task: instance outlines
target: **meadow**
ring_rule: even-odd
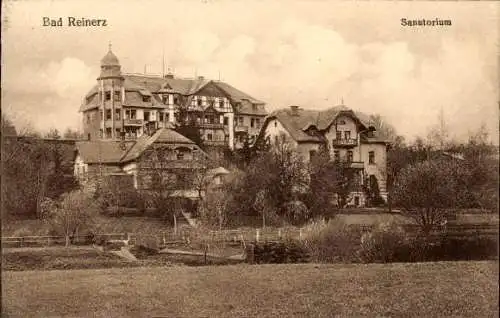
[[[268,265],[241,265],[194,267],[183,266],[122,268],[85,270],[23,271],[2,271],[2,316],[11,317],[49,317],[60,316],[83,317],[317,317],[352,316],[479,317],[498,317],[498,261],[471,262],[456,262],[371,264],[338,264],[328,265],[306,264]]]

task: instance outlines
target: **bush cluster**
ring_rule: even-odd
[[[336,220],[330,220],[329,222],[321,221],[310,224],[304,230],[305,243],[310,253],[312,261],[322,263],[334,263],[338,262],[347,263],[358,262],[358,251],[360,246],[361,232],[359,228],[352,227]]]
[[[311,261],[322,263],[350,263],[354,262],[373,263],[407,262],[445,261],[498,259],[498,240],[490,236],[469,235],[459,236],[444,232],[440,236],[424,237],[418,237],[407,232],[399,225],[392,223],[380,223],[368,232],[362,233],[361,229],[343,224],[335,220],[326,223],[314,224],[305,230],[305,244],[311,256]]]
[[[272,264],[295,263],[305,263],[309,261],[309,254],[307,248],[300,241],[287,240],[289,241],[277,242],[258,242],[253,245],[254,262],[258,264]]]

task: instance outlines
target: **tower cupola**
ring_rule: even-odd
[[[121,67],[118,59],[111,49],[111,44],[109,44],[109,49],[107,53],[101,60],[101,71],[99,79],[101,79],[121,77]]]

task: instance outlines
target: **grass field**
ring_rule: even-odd
[[[86,317],[328,317],[341,316],[356,317],[363,316],[466,317],[498,317],[498,262],[443,262],[435,263],[348,265],[264,265],[260,266],[242,265],[206,267],[175,267],[132,268],[93,270],[2,272],[2,317],[51,317],[57,316]]]

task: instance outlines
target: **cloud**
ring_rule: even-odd
[[[265,102],[269,111],[294,104],[307,108],[323,109],[338,104],[343,98],[347,106],[369,113],[379,113],[409,139],[415,135],[425,135],[429,127],[435,123],[440,109],[444,109],[452,134],[463,135],[485,122],[493,134],[497,135],[498,115],[498,18],[497,5],[490,3],[441,3],[438,8],[424,3],[395,4],[375,3],[364,4],[313,2],[236,2],[224,1],[190,4],[175,1],[152,3],[148,6],[129,1],[125,7],[134,15],[119,13],[120,4],[95,2],[91,5],[69,6],[41,2],[12,5],[9,15],[10,30],[2,36],[6,44],[2,49],[5,63],[2,89],[13,109],[24,110],[23,114],[30,114],[38,126],[71,124],[79,122],[77,110],[84,95],[94,84],[99,72],[99,60],[106,52],[110,39],[125,72],[142,72],[146,64],[148,72],[161,73],[163,50],[167,65],[175,68],[177,76],[193,77],[194,72],[216,80],[220,73],[223,80]],[[48,30],[40,27],[39,15],[51,13],[61,15],[94,16],[97,11],[110,21],[110,28],[91,30]],[[403,29],[399,24],[400,17],[435,17],[436,11],[445,13],[455,23],[451,29]],[[56,120],[58,114],[68,120]]]
[[[14,117],[13,121],[18,124],[24,126],[29,122],[37,129],[41,131],[46,131],[51,128],[56,128],[62,131],[69,127],[80,127],[81,117],[78,111],[81,101],[85,95],[95,83],[95,71],[89,67],[81,60],[72,57],[68,57],[56,62],[51,62],[40,70],[34,70],[27,66],[20,69],[16,76],[9,74],[8,78],[13,80],[5,83],[7,93],[4,99],[5,104],[10,105],[9,113]],[[24,107],[18,107],[21,100]]]

